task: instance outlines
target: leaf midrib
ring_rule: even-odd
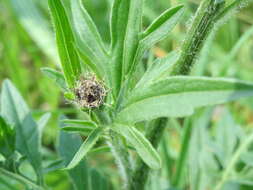
[[[182,95],[189,93],[193,93],[193,92],[197,93],[202,92],[209,92],[208,90],[203,90],[199,91],[191,91],[183,92],[177,93],[179,92],[172,93],[162,94],[155,96],[157,95],[142,98],[142,99],[137,100],[125,105],[120,111],[119,113],[120,113],[125,109],[128,107],[132,106],[134,104],[142,102],[148,99],[151,99],[157,97],[157,98],[171,95],[180,94],[184,94]],[[228,89],[224,90],[225,89],[222,89],[218,90],[214,90],[210,92],[212,92],[216,93],[214,92],[227,91],[233,91],[232,89]],[[251,91],[248,89],[242,89],[244,90],[239,90],[242,91]]]

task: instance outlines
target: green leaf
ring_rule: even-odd
[[[15,130],[9,125],[7,123],[3,117],[1,115],[0,117],[0,153],[7,159],[14,153],[15,149]]]
[[[142,57],[145,51],[152,47],[155,44],[163,39],[168,36],[168,35],[180,20],[182,17],[184,11],[183,6],[184,5],[180,5],[166,11],[152,23],[142,35],[139,46],[137,50],[137,53],[134,60],[131,69],[132,73],[135,69],[136,65],[138,64]]]
[[[74,34],[77,42],[76,49],[81,60],[86,65],[97,75],[100,80],[105,80],[108,86],[110,86],[111,82],[108,64],[109,63],[108,52],[106,51],[103,43],[99,33],[95,25],[90,16],[84,7],[81,0],[72,0],[71,3],[72,14],[74,29]]]
[[[82,63],[90,69],[91,69],[91,71],[99,78],[97,79],[103,80],[105,76],[105,72],[102,66],[98,64],[104,63],[103,62],[105,61],[100,61],[92,59],[90,56],[87,56],[92,54],[87,52],[86,52],[80,48],[77,47],[76,49],[79,56],[82,61]]]
[[[57,149],[63,161],[65,166],[68,165],[71,160],[75,154],[78,150],[82,143],[82,141],[81,137],[77,134],[73,134],[67,133],[62,130],[60,130],[59,140],[59,144],[57,148]],[[70,170],[68,170],[68,172],[77,190],[89,189],[89,169],[87,166],[85,161],[83,161]],[[60,128],[65,127],[64,122],[59,122]],[[66,119],[65,117],[61,117],[60,119]]]
[[[60,0],[49,0],[49,6],[51,13],[56,35],[56,40],[61,63],[66,81],[69,88],[73,88],[75,84],[76,79],[78,79],[80,74],[81,74],[81,67],[79,59],[76,51],[74,45],[75,43],[73,33],[63,5],[62,4]]]
[[[237,80],[217,78],[199,77],[189,77],[180,76],[176,77],[171,77],[154,83],[147,87],[134,89],[130,94],[118,115],[116,120],[125,123],[133,123],[145,120],[149,120],[160,117],[182,117],[192,115],[195,108],[203,106],[219,104],[228,102],[239,98],[253,95],[253,84]]]
[[[64,76],[62,73],[53,69],[45,67],[44,67],[42,68],[41,69],[42,73],[44,74],[55,82],[59,87],[65,91],[69,90],[68,89]]]
[[[64,168],[64,161],[61,159],[57,159],[59,160],[55,160],[51,162],[46,166],[43,168],[43,173],[46,174],[60,169]]]
[[[142,26],[142,20],[143,4],[143,0],[131,0],[130,3],[130,7],[128,19],[128,22],[126,30],[126,34],[124,42],[124,52],[123,56],[124,58],[123,62],[123,66],[124,76],[129,71],[133,62],[139,43],[139,34],[141,30]]]
[[[57,50],[54,42],[53,33],[49,23],[38,5],[38,1],[30,0],[10,0],[12,6],[19,21],[30,36],[33,40],[44,53],[52,60],[56,63],[58,63],[59,62],[58,57]]]
[[[161,166],[161,160],[158,154],[155,149],[154,149],[150,143],[145,137],[143,134],[133,127],[117,123],[116,123],[112,130],[114,130],[121,135],[126,138],[126,139],[136,150],[139,155],[148,166],[153,169],[159,169]]]
[[[109,180],[103,175],[102,176],[102,172],[99,171],[99,170],[91,168],[89,171],[90,177],[90,189],[88,190],[112,190],[114,189],[111,184]]]
[[[61,129],[67,132],[80,132],[85,135],[87,135],[91,133],[94,128],[92,127],[85,127],[79,126],[81,127],[73,126],[64,126],[66,127],[62,127]]]
[[[92,121],[86,120],[77,120],[69,119],[65,119],[60,122],[64,123],[66,125],[71,125],[69,124],[74,125],[78,125],[84,127],[97,127],[97,124]]]
[[[72,0],[71,3],[72,14],[74,27],[75,29],[75,34],[78,40],[77,41],[83,44],[79,47],[85,46],[90,49],[90,52],[94,53],[94,55],[98,58],[102,60],[107,59],[107,54],[105,50],[104,45],[101,38],[99,33],[95,25],[90,16],[86,10],[83,6],[81,0]],[[100,63],[100,66],[104,67],[105,69],[108,63],[106,62],[104,63]]]
[[[76,153],[72,160],[71,161],[66,168],[67,169],[71,169],[77,165],[84,157],[87,153],[94,145],[100,136],[103,131],[102,128],[98,127],[94,129],[84,142]]]
[[[178,5],[178,6],[168,9],[152,22],[148,28],[142,33],[142,39],[144,39],[146,38],[153,41],[157,41],[162,38],[166,36],[175,25],[178,21],[178,18],[182,16],[183,10],[183,5]],[[176,16],[174,15],[179,14]],[[179,12],[180,14],[177,13]]]
[[[12,84],[9,80],[5,80],[2,85],[1,102],[1,114],[6,120],[9,124],[14,126],[16,131],[16,148],[21,154],[25,155],[33,167],[35,171],[38,176],[39,180],[42,180],[42,174],[41,157],[39,149],[39,136],[38,127],[32,116],[28,107],[23,99],[17,90]]]
[[[158,79],[165,74],[169,75],[169,70],[177,60],[178,58],[178,54],[175,52],[173,52],[162,58],[158,58],[148,69],[144,74],[138,83],[137,82],[136,88],[139,88],[143,86],[147,86],[151,83]]]
[[[112,70],[113,86],[114,94],[118,94],[124,74],[130,68],[128,68],[130,64],[134,58],[136,50],[138,46],[139,38],[138,36],[141,28],[142,4],[143,4],[142,0],[115,0],[112,8],[111,23],[110,22],[111,28],[111,43],[112,61],[111,59],[112,65]]]

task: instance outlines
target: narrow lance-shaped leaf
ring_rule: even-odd
[[[253,96],[253,83],[244,82],[239,80],[215,78],[201,77],[187,77],[179,76],[177,77],[171,77],[154,83],[147,87],[133,90],[124,105],[122,110],[118,113],[117,120],[118,122],[129,123],[133,123],[145,120],[149,120],[160,117],[182,117],[191,115],[194,111],[194,109],[203,106],[225,103],[242,97]]]
[[[141,36],[143,41],[146,43],[150,42],[152,44],[151,45],[159,41],[165,37],[167,36],[177,23],[181,17],[184,10],[183,7],[183,5],[178,5],[178,6],[171,8],[167,10],[163,13],[157,18],[151,24],[142,34]]]
[[[30,111],[28,107],[19,93],[9,80],[5,80],[3,83],[1,97],[1,114],[6,120],[9,124],[14,126],[16,131],[16,149],[22,154],[26,156],[28,160],[31,164],[38,176],[40,183],[42,179],[41,156],[39,150],[39,137],[38,128],[36,123],[32,117]]]
[[[79,59],[76,51],[74,45],[74,38],[69,21],[64,8],[61,2],[61,0],[49,0],[49,5],[52,17],[52,22],[53,20],[56,36],[56,40],[59,54],[65,78],[69,88],[73,88],[75,84],[75,80],[78,78],[81,73],[81,67]]]
[[[143,86],[147,86],[149,85],[156,80],[157,80],[165,74],[165,75],[169,73],[169,69],[171,68],[178,58],[178,54],[175,52],[173,52],[162,58],[158,58],[148,69],[144,74],[140,80],[137,84],[135,88],[139,88]]]
[[[68,165],[68,164],[71,160],[80,147],[82,143],[82,138],[77,134],[72,134],[65,132],[62,130],[60,130],[59,139],[59,143],[57,149],[63,161],[64,166]],[[70,170],[68,170],[68,172],[74,184],[75,189],[78,190],[89,189],[89,168],[86,163],[87,162],[83,161]],[[64,123],[60,121],[59,124],[60,128],[65,127]],[[63,116],[61,116],[60,119],[67,119]]]
[[[102,128],[98,127],[94,129],[84,142],[76,153],[71,161],[66,168],[66,169],[70,169],[76,166],[84,157],[87,153],[94,145],[102,133],[103,132]]]
[[[109,63],[108,57],[108,53],[105,49],[104,44],[98,31],[92,19],[84,7],[81,0],[72,0],[71,3],[72,16],[73,20],[74,31],[74,35],[76,39],[77,45],[77,49],[78,53],[84,64],[88,66],[100,79],[106,80],[107,83],[110,84],[108,63]]]
[[[65,91],[67,91],[68,90],[66,82],[63,74],[60,72],[50,68],[44,67],[42,68],[41,69],[42,73],[44,74],[51,79],[61,88]]]
[[[184,5],[181,5],[174,7],[166,11],[160,16],[143,32],[142,37],[140,40],[139,46],[137,50],[137,53],[134,60],[131,65],[130,72],[134,71],[137,64],[138,64],[142,57],[145,51],[164,38],[168,36],[168,35],[176,25],[182,17],[184,11],[183,6]]]
[[[113,128],[113,130],[114,130],[121,135],[126,138],[126,139],[136,150],[139,155],[148,166],[153,169],[159,169],[161,166],[161,160],[158,154],[154,148],[152,147],[151,143],[147,140],[143,134],[133,127],[117,123]]]
[[[95,128],[97,127],[96,123],[92,122],[94,121],[83,120],[79,120],[64,119],[64,120],[60,121],[66,125],[60,129],[62,129],[62,130],[70,132],[80,132],[85,135],[89,135],[94,129]]]
[[[70,126],[66,126],[61,128],[63,131],[70,132],[77,132],[82,134],[83,135],[87,136],[92,132],[94,128],[90,127],[84,127]]]
[[[142,0],[114,0],[112,10],[111,21],[110,26],[111,24],[111,46],[112,58],[111,62],[112,66],[112,74],[114,95],[118,93],[121,85],[124,73],[122,72],[126,71],[129,64],[134,57],[138,43],[138,35],[140,31],[141,25],[140,27],[141,22],[142,8]]]
[[[89,127],[97,127],[97,124],[95,122],[87,120],[79,120],[69,119],[65,119],[60,122],[64,123],[66,126],[66,124],[69,125],[77,125]]]
[[[124,50],[123,59],[124,57],[123,64],[123,73],[124,75],[128,72],[133,61],[139,44],[139,34],[141,30],[142,26],[142,20],[143,4],[143,0],[131,0],[129,13],[128,22],[126,30],[126,34],[124,42]]]
[[[106,51],[105,50],[104,45],[101,38],[99,33],[95,25],[90,16],[82,4],[82,0],[73,0],[72,2],[71,0],[72,15],[75,29],[75,33],[83,45],[85,45],[90,48],[90,49],[95,55],[101,59],[106,59],[107,55]],[[107,63],[101,63],[105,67]]]

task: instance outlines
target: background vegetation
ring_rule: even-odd
[[[163,166],[161,170],[152,172],[147,189],[167,189],[174,175],[181,175],[181,179],[177,186],[187,189],[213,189],[213,182],[226,184],[223,189],[231,190],[248,189],[253,189],[253,147],[245,140],[250,140],[253,126],[253,101],[251,97],[234,103],[199,109],[195,115],[182,120],[171,119],[168,127],[159,147],[159,152],[162,156]],[[41,72],[40,67],[58,68],[59,64],[54,43],[54,35],[50,22],[47,1],[27,0],[2,0],[0,4],[0,84],[6,78],[10,79],[17,88],[31,109],[33,117],[38,120],[46,113],[52,114],[43,132],[43,158],[45,166],[46,182],[52,189],[58,190],[73,189],[71,181],[66,171],[56,170],[59,149],[59,119],[63,114],[71,118],[82,118],[82,114],[65,101],[59,89]],[[253,82],[253,5],[250,4],[215,31],[216,34],[209,37],[192,71],[192,75],[223,77],[231,77]],[[146,0],[144,11],[144,26],[148,26],[158,15],[171,6],[183,3],[186,7],[186,11],[180,24],[176,26],[171,35],[146,53],[145,58],[147,64],[156,57],[163,57],[169,52],[178,48],[182,43],[192,16],[199,4],[198,0],[183,1],[171,0]],[[119,189],[119,179],[115,164],[107,147],[88,153],[85,169],[91,180],[90,189],[99,190],[106,186],[110,189]],[[109,43],[110,38],[109,31],[109,13],[112,0],[84,0],[85,7],[93,18],[104,41]],[[182,148],[182,140],[187,126],[194,126],[190,141],[190,145],[185,167],[181,170],[182,174],[175,174],[175,167]],[[26,189],[23,185],[15,180],[0,176],[0,189]],[[24,174],[33,177],[34,173],[27,163],[22,163]],[[68,0],[63,1],[68,4]]]

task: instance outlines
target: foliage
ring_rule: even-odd
[[[241,36],[237,19],[227,20],[241,9],[246,1],[203,0],[197,10],[190,7],[195,4],[184,1],[182,5],[174,5],[174,1],[168,1],[160,0],[153,8],[151,0],[123,0],[105,1],[95,5],[95,1],[70,0],[48,0],[48,4],[29,0],[10,0],[3,5],[14,11],[16,21],[24,28],[23,34],[12,32],[16,39],[21,40],[29,39],[27,45],[35,43],[44,54],[32,59],[37,60],[52,60],[49,64],[41,68],[42,64],[30,66],[46,75],[38,78],[43,93],[38,93],[43,101],[48,101],[53,110],[37,112],[29,108],[21,94],[27,98],[30,92],[26,86],[28,77],[15,54],[22,50],[22,46],[12,50],[7,40],[1,38],[0,42],[6,44],[7,58],[10,57],[10,65],[4,64],[13,71],[10,76],[20,91],[8,79],[3,81],[1,89],[0,136],[0,189],[116,189],[195,189],[250,189],[252,185],[252,152],[251,148],[253,137],[251,128],[252,99],[238,100],[239,98],[253,96],[253,87],[252,78],[249,70],[253,67],[247,64],[253,60],[250,56],[252,26]],[[96,85],[100,85],[105,89],[106,97],[102,96],[100,105],[89,108],[82,107],[81,101],[95,101]],[[78,85],[84,79],[89,80],[94,91],[87,96],[82,95]],[[181,22],[188,18],[192,10],[195,14],[187,31],[182,30],[186,25]],[[64,95],[64,99],[59,101],[58,93],[59,88]],[[44,110],[43,104],[35,104],[29,99],[31,106],[39,106]],[[53,40],[53,31],[50,26],[50,19],[56,38],[56,44]],[[108,26],[110,33],[110,41],[107,35],[108,31],[103,26]],[[116,162],[119,173],[115,172],[114,162]],[[221,105],[235,100],[237,102],[226,105]],[[32,56],[33,52],[29,51],[26,56]],[[181,46],[175,50],[175,43]],[[241,60],[246,61],[238,66]],[[36,79],[32,84],[36,87]],[[231,33],[227,34],[227,27]],[[1,30],[0,34],[7,34]],[[103,11],[99,12],[100,5]],[[102,26],[98,23],[103,20]],[[181,43],[183,36],[185,40]],[[229,41],[234,38],[233,43]],[[17,45],[14,40],[12,44]]]

